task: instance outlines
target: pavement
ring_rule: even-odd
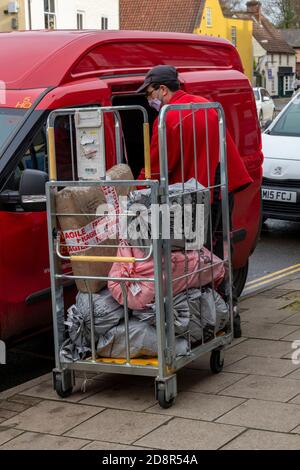
[[[161,409],[154,398],[154,378],[113,374],[88,375],[85,394],[82,390],[83,375],[77,377],[77,383],[73,394],[67,399],[60,399],[52,389],[51,373],[0,393],[0,449],[20,450],[25,449],[112,450],[165,449],[169,450],[236,449],[300,449],[300,279],[287,281],[277,286],[241,300],[241,313],[243,329],[243,337],[233,342],[225,352],[225,364],[222,372],[214,376],[209,369],[209,355],[202,356],[178,373],[178,395],[174,405],[168,409]],[[298,361],[292,361],[292,353]]]

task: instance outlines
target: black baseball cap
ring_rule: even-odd
[[[148,86],[152,83],[160,84],[169,83],[179,83],[178,78],[178,73],[175,67],[167,65],[159,65],[154,67],[148,72],[142,85],[142,86],[137,89],[137,92],[144,92]]]

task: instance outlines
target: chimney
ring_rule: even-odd
[[[250,14],[256,18],[259,23],[261,22],[261,15],[262,17],[261,10],[261,2],[256,0],[251,0],[246,3],[247,11]]]

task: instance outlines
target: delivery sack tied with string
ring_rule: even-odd
[[[221,260],[204,247],[201,251],[173,251],[171,254],[171,266],[173,282],[173,294],[175,295],[187,289],[203,286],[213,282],[217,285],[221,282],[224,276],[225,272],[224,266]],[[130,278],[154,278],[154,264],[153,257],[147,260],[128,263],[120,262],[115,262],[112,267],[109,273],[109,278],[128,278],[128,281],[124,281],[127,296],[128,308],[138,310],[144,309],[149,304],[153,303],[155,296],[155,283],[147,280],[143,281],[130,281]],[[128,246],[124,241],[118,250],[118,256],[141,258],[145,257],[144,250]],[[120,282],[110,279],[108,282],[108,287],[112,295],[120,304],[124,304],[122,289]]]

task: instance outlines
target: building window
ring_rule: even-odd
[[[211,27],[212,25],[212,13],[211,8],[207,7],[206,10],[206,25],[207,27]]]
[[[80,11],[78,11],[77,14],[77,28],[78,30],[82,30],[84,26],[84,12]]]
[[[290,57],[291,56],[287,55],[287,65],[289,65],[289,61]]]
[[[55,29],[56,27],[56,21],[55,4],[55,0],[44,0],[44,10],[45,28],[48,29]]]
[[[279,65],[282,65],[282,56],[283,55],[279,54]]]
[[[284,95],[285,95],[289,92],[293,90],[293,76],[284,76]]]
[[[108,18],[106,17],[101,17],[101,29],[103,30],[107,30],[108,28]]]
[[[232,26],[231,29],[231,41],[232,43],[236,48],[237,44],[237,31],[236,26]]]

